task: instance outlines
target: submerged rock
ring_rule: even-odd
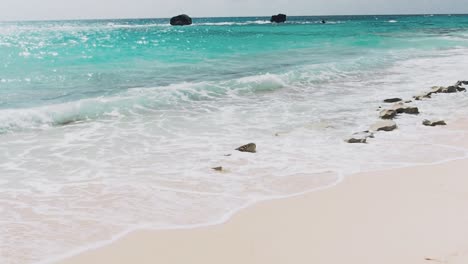
[[[287,20],[287,16],[284,14],[280,14],[276,15],[273,15],[270,20],[273,24],[273,22],[276,23],[283,23]]]
[[[247,144],[235,149],[236,150],[240,151],[241,152],[245,152],[256,153],[256,144],[254,143],[251,143]]]
[[[396,129],[397,128],[397,124],[393,121],[389,120],[384,120],[386,121],[380,121],[371,126],[370,131],[392,131]]]
[[[170,24],[174,26],[179,26],[190,25],[192,24],[192,20],[188,15],[184,14],[170,18]]]
[[[403,101],[403,99],[399,98],[388,98],[390,99],[385,99],[384,102],[387,103],[394,103]]]
[[[443,126],[447,125],[445,121],[443,120],[425,120],[421,123],[426,126]]]
[[[392,119],[396,117],[397,113],[398,112],[392,109],[385,109],[380,112],[380,118],[383,119]]]

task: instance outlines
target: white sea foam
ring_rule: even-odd
[[[271,22],[266,20],[253,20],[255,21],[237,22],[212,22],[198,23],[194,23],[193,26],[230,26],[235,25],[239,26],[250,25],[256,25],[271,24]]]
[[[288,196],[334,185],[347,175],[361,171],[435,163],[467,156],[468,150],[440,139],[466,137],[466,132],[440,128],[428,128],[420,125],[422,119],[438,117],[451,121],[467,114],[468,98],[466,93],[436,95],[430,100],[413,103],[421,109],[421,116],[403,116],[398,119],[399,130],[391,133],[380,133],[367,145],[352,145],[342,142],[351,133],[367,129],[377,118],[382,99],[396,96],[408,99],[434,85],[447,85],[465,77],[468,66],[457,62],[468,59],[468,52],[462,48],[449,51],[438,51],[437,56],[425,56],[399,62],[390,67],[363,71],[359,60],[341,67],[329,64],[312,65],[281,74],[265,74],[229,80],[195,83],[182,83],[164,87],[132,89],[110,97],[94,98],[44,107],[18,110],[0,110],[0,125],[24,128],[0,136],[0,157],[2,216],[0,228],[1,245],[0,260],[7,263],[29,263],[89,244],[97,245],[136,228],[187,228],[222,222],[238,210],[257,201]],[[235,148],[250,141],[258,144],[258,154],[235,152]],[[210,168],[223,165],[227,172],[219,173]]]

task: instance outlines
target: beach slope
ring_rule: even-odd
[[[274,263],[367,264],[378,264],[468,263],[468,160],[458,160],[436,165],[415,167],[360,174],[348,178],[341,184],[332,188],[289,199],[264,202],[243,210],[225,224],[197,229],[160,231],[143,230],[131,233],[113,244],[87,252],[61,262],[62,264],[123,263],[151,264],[156,263],[172,264],[178,263],[205,264]]]

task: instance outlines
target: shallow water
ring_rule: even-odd
[[[33,263],[94,243],[111,239],[114,235],[139,226],[165,228],[215,223],[235,210],[257,200],[286,196],[332,185],[345,176],[356,172],[431,163],[467,156],[468,149],[444,143],[444,139],[462,137],[466,132],[440,128],[428,128],[421,125],[423,118],[443,118],[450,123],[468,114],[468,98],[466,93],[435,95],[431,100],[414,102],[422,112],[419,116],[402,116],[397,121],[399,129],[391,133],[380,133],[366,145],[345,144],[343,139],[355,132],[365,130],[377,120],[379,107],[383,99],[396,96],[408,99],[434,85],[449,85],[460,79],[468,79],[468,16],[360,16],[326,18],[329,23],[322,25],[318,17],[293,17],[287,24],[275,25],[262,18],[228,18],[194,19],[194,25],[186,27],[170,27],[163,19],[143,20],[22,22],[0,23],[0,155],[0,263]],[[258,154],[240,153],[232,149],[250,142],[258,144]],[[227,170],[221,174],[210,169],[221,165]]]

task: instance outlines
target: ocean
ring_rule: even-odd
[[[288,17],[286,24],[271,24],[268,17],[216,18],[195,18],[192,26],[172,27],[167,19],[0,22],[0,264],[40,263],[111,241],[120,235],[138,228],[186,228],[221,223],[238,210],[258,201],[291,196],[336,185],[345,177],[358,172],[436,163],[468,156],[468,150],[445,142],[461,135],[461,131],[444,128],[429,128],[421,125],[422,119],[441,118],[450,123],[468,115],[468,97],[466,93],[436,95],[429,100],[411,102],[421,110],[420,115],[402,115],[396,121],[399,127],[395,132],[379,133],[366,144],[348,144],[343,141],[355,132],[367,130],[378,118],[383,99],[397,96],[407,100],[435,85],[453,85],[457,80],[468,79],[468,15]],[[257,143],[257,153],[241,153],[233,149],[251,142]],[[222,173],[211,168],[223,166]]]

